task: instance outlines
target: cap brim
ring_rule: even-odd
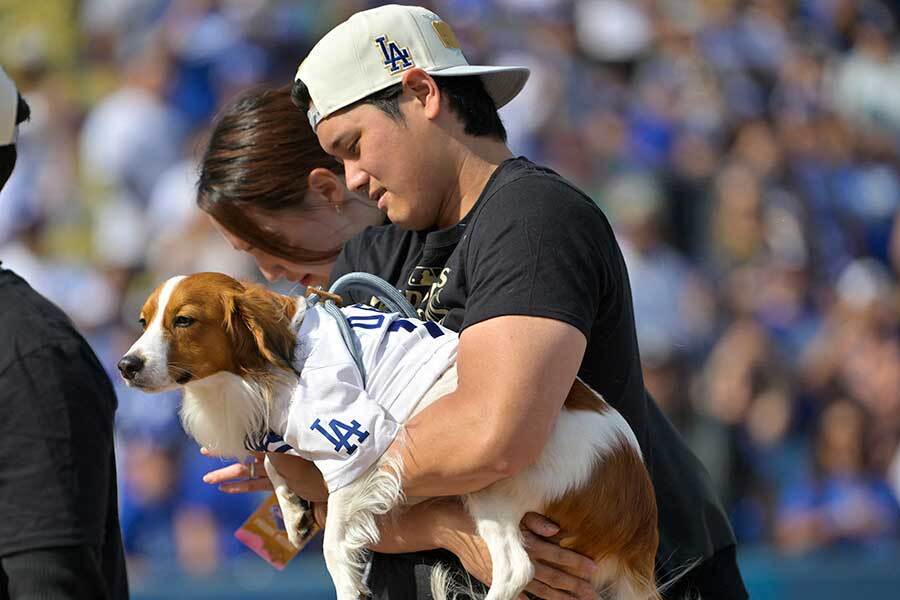
[[[429,74],[441,77],[450,76],[467,76],[476,75],[480,76],[488,93],[494,101],[498,109],[505,105],[517,95],[524,87],[530,75],[530,71],[527,67],[497,66],[462,65],[441,69],[426,69]]]

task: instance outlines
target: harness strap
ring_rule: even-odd
[[[346,274],[338,279],[329,289],[330,293],[340,296],[350,289],[357,289],[375,296],[387,307],[390,312],[397,312],[408,318],[418,319],[418,315],[415,309],[403,294],[385,280],[368,273],[356,272]]]
[[[326,313],[333,317],[337,325],[342,338],[356,365],[361,377],[363,383],[363,387],[365,387],[367,380],[363,359],[362,349],[358,338],[352,331],[344,315],[339,308],[331,298],[327,298],[322,302],[322,306]],[[319,291],[314,291],[306,297],[310,307],[314,306],[320,302]]]
[[[321,302],[324,310],[334,318],[344,342],[349,351],[360,374],[364,387],[368,384],[360,341],[349,325],[346,318],[339,307],[343,302],[343,293],[350,289],[356,288],[377,298],[392,312],[401,313],[404,317],[418,319],[418,314],[406,297],[385,280],[370,274],[361,272],[353,272],[340,277],[327,292],[318,288],[309,288],[306,294],[308,305],[312,307]],[[248,440],[244,443],[248,449],[254,450],[284,452],[291,448],[281,437],[270,431],[252,442]],[[270,446],[277,449],[268,450]]]
[[[323,309],[335,319],[342,337],[359,371],[364,387],[368,380],[364,365],[361,345],[357,336],[351,329],[339,307],[343,302],[344,294],[351,289],[356,289],[374,296],[386,306],[390,312],[397,312],[408,318],[418,318],[418,314],[406,297],[385,280],[368,273],[356,272],[346,274],[338,279],[327,292],[315,287],[308,294],[307,298],[311,306],[323,300]]]

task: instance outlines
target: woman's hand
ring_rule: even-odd
[[[587,557],[563,548],[543,538],[555,535],[559,529],[556,525],[537,513],[528,513],[522,520],[523,535],[527,551],[535,567],[535,577],[524,590],[536,597],[551,600],[578,598],[594,600],[597,596],[590,582],[598,567]],[[482,539],[476,535],[473,520],[456,501],[455,508],[447,503],[442,503],[443,524],[437,540],[441,546],[455,554],[469,573],[489,586],[491,581],[491,562],[488,550]]]
[[[273,490],[272,483],[268,478],[263,463],[265,453],[259,452],[253,452],[252,461],[247,463],[237,463],[206,473],[203,477],[203,481],[208,484],[217,485],[220,491],[231,494]],[[218,456],[206,448],[201,446],[201,454],[208,456]],[[251,463],[253,466],[251,474]]]
[[[268,453],[269,459],[294,493],[310,502],[323,502],[327,500],[327,488],[319,471],[312,462],[296,456],[280,453]],[[237,463],[204,474],[203,481],[210,484],[219,486],[220,491],[230,494],[272,490],[272,482],[268,479],[263,463],[266,453],[254,452],[252,462],[247,464]],[[201,453],[208,456],[215,456],[207,448],[201,448]],[[251,478],[251,464],[253,471]]]

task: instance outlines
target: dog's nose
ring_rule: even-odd
[[[118,363],[118,368],[125,379],[130,380],[143,368],[144,362],[143,358],[133,355],[125,355]]]

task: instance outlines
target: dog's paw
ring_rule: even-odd
[[[312,505],[291,492],[279,493],[279,501],[288,538],[292,545],[298,549],[302,547],[313,533],[315,528],[313,509]]]

